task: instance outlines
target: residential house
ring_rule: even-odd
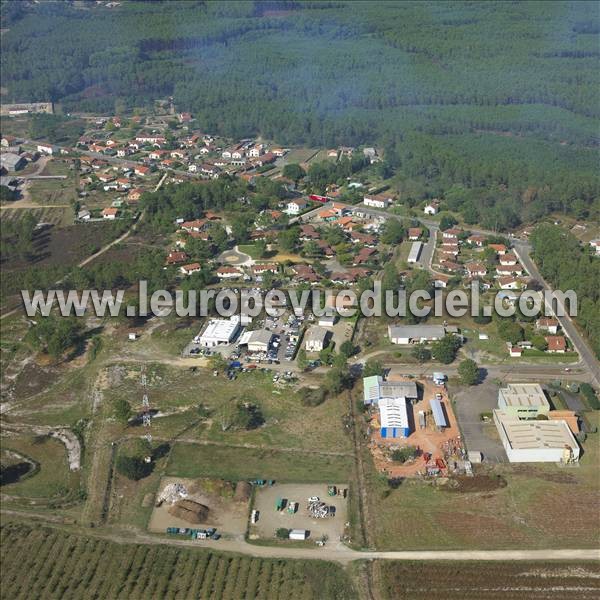
[[[442,288],[446,288],[449,282],[450,278],[451,277],[441,274],[436,274],[433,279],[433,281],[434,287],[439,289]]]
[[[215,165],[208,163],[203,163],[200,167],[200,172],[205,176],[213,179],[217,179],[221,172],[220,168]]]
[[[108,208],[103,209],[102,213],[103,219],[112,220],[116,219],[119,209],[117,208],[112,207],[108,207]]]
[[[326,256],[332,256],[336,254],[327,241],[319,239],[315,241],[316,244],[320,249]]]
[[[467,238],[467,242],[472,246],[479,247],[483,247],[485,240],[485,236],[479,235],[473,234],[475,235],[472,235]]]
[[[499,277],[498,280],[499,287],[504,290],[516,290],[523,289],[525,283],[520,279],[516,277],[512,276],[506,276],[504,277]]]
[[[296,276],[294,279],[301,282],[306,282],[311,284],[315,284],[320,280],[319,276],[310,265],[298,264],[293,267]]]
[[[42,154],[52,155],[54,154],[58,154],[59,150],[57,146],[53,145],[43,144],[38,144],[37,147],[37,151]]]
[[[422,228],[418,227],[408,228],[408,239],[411,241],[418,241],[421,237],[423,232]]]
[[[243,272],[238,269],[234,267],[228,266],[222,266],[217,269],[216,274],[217,277],[222,280],[225,279],[238,279],[243,276]]]
[[[454,262],[450,261],[441,261],[440,264],[441,267],[449,272],[454,273],[460,273],[463,271],[463,267],[464,266],[459,263]]]
[[[518,260],[516,255],[511,253],[507,253],[505,254],[504,254],[499,257],[499,261],[500,265],[507,266],[513,266],[518,264]]]
[[[197,219],[190,221],[186,221],[181,224],[180,228],[186,231],[191,232],[191,231],[198,232],[204,231],[207,228],[208,224],[206,219]]]
[[[594,250],[596,256],[600,256],[600,239],[593,239],[595,240],[590,240],[589,243],[590,247]]]
[[[149,167],[143,166],[136,166],[134,169],[134,173],[138,176],[147,176],[151,171]]]
[[[424,206],[423,212],[428,215],[435,215],[438,213],[439,209],[439,202],[435,201],[431,201]]]
[[[320,235],[315,229],[312,225],[309,224],[305,225],[300,225],[300,235],[299,239],[302,241],[316,240],[320,239]]]
[[[373,235],[354,231],[350,232],[350,238],[353,243],[359,243],[364,245],[368,247],[376,247],[377,243],[377,237]]]
[[[489,244],[488,247],[494,250],[499,255],[504,255],[507,251],[507,247],[503,244]]]
[[[130,190],[127,196],[127,200],[130,202],[136,202],[140,199],[143,192],[143,190],[138,188],[137,188]]]
[[[374,257],[376,250],[373,248],[366,247],[362,248],[354,258],[353,265],[358,265],[370,262]]]
[[[552,317],[543,317],[538,319],[536,323],[536,329],[546,331],[550,334],[555,335],[558,333],[559,326],[559,322],[556,318]]]
[[[517,264],[513,266],[508,266],[498,265],[496,268],[497,277],[498,276],[502,277],[512,275],[523,275],[523,270],[521,266]]]
[[[455,228],[451,228],[442,232],[442,236],[444,241],[456,241],[458,244],[458,239],[459,235],[462,233],[462,230]]]
[[[180,270],[182,274],[188,276],[201,270],[201,266],[200,263],[195,262],[190,264],[184,265],[180,267]]]
[[[268,264],[255,264],[252,268],[254,275],[258,277],[263,275],[264,273],[269,272],[274,274],[278,274],[278,266],[275,264]]]
[[[484,277],[487,273],[487,269],[485,265],[481,263],[477,262],[470,262],[465,265],[465,268],[469,277],[473,278],[476,277]]]
[[[287,203],[286,208],[286,212],[291,215],[298,215],[308,207],[308,203],[305,199],[301,198],[302,199],[296,199],[291,201]]]
[[[545,339],[548,345],[547,352],[552,353],[557,353],[564,354],[567,349],[567,345],[566,338],[562,336],[556,335],[545,336]]]
[[[188,258],[187,253],[180,251],[170,251],[167,257],[166,262],[167,265],[174,265],[179,264],[185,262]]]

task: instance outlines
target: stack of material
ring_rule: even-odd
[[[317,518],[324,518],[328,516],[329,512],[328,507],[324,502],[318,501],[309,501],[308,506],[308,511],[311,516]]]
[[[194,524],[199,524],[206,521],[209,511],[208,507],[200,503],[187,499],[177,501],[173,506],[168,509],[169,514],[175,517]]]
[[[165,486],[165,487],[158,497],[157,500],[157,504],[161,504],[162,502],[166,502],[170,504],[173,504],[181,499],[188,497],[188,491],[184,485],[176,482],[177,483],[171,483]]]
[[[240,502],[244,502],[248,501],[251,495],[252,488],[251,484],[245,481],[240,481],[236,483],[235,491],[234,500]]]

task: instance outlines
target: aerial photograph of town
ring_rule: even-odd
[[[0,600],[76,599],[81,600],[353,600],[598,600],[600,590],[600,1],[322,0],[2,0],[0,7]]]

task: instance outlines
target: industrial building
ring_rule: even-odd
[[[580,449],[570,429],[564,420],[520,420],[500,409],[494,409],[493,414],[494,422],[497,428],[500,438],[510,462],[574,462],[579,459]]]
[[[363,378],[364,405],[378,404],[381,398],[390,397],[401,397],[413,401],[417,400],[418,396],[418,391],[415,381],[398,381],[396,382],[384,381],[383,377],[375,375]]]
[[[444,337],[445,333],[444,327],[440,325],[426,325],[404,326],[400,326],[388,325],[388,337],[392,343],[405,345],[409,344],[436,341]]]
[[[389,397],[379,399],[380,427],[380,434],[382,438],[396,438],[400,437],[407,438],[410,434],[410,430],[406,400],[404,397]]]
[[[230,344],[234,339],[240,328],[240,320],[236,315],[229,319],[211,319],[208,323],[204,331],[198,339],[199,344],[207,348]]]
[[[537,418],[538,414],[546,414],[550,411],[550,406],[542,388],[538,383],[510,383],[504,388],[499,389],[498,394],[498,408],[508,415],[520,420]]]
[[[249,331],[243,334],[240,340],[240,345],[247,344],[249,352],[267,352],[271,343],[273,336],[271,332],[264,329],[259,330]]]
[[[423,245],[423,242],[416,241],[412,244],[407,261],[410,264],[417,263],[421,253]]]

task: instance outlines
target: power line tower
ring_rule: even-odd
[[[143,390],[142,403],[142,420],[144,427],[151,428],[152,421],[152,417],[148,392],[148,379],[146,373],[145,366],[143,366],[141,372],[141,382]],[[153,442],[152,441],[152,436],[149,429],[145,436],[149,443]]]

